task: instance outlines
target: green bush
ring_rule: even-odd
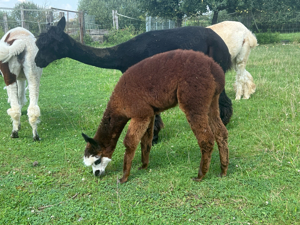
[[[269,31],[265,33],[257,33],[255,34],[258,42],[260,44],[268,44],[281,42],[280,41],[279,33],[278,32],[272,33]]]
[[[91,36],[87,34],[85,34],[84,39],[85,46],[86,45],[91,45],[93,42],[93,40]],[[79,42],[80,42],[80,33],[78,32],[77,31],[76,35],[70,35],[73,39]]]
[[[105,42],[108,44],[112,44],[114,45],[122,43],[129,40],[130,39],[139,34],[143,32],[141,31],[136,31],[134,26],[130,26],[123,29],[117,30],[114,29],[109,32],[109,34],[104,36],[105,38]]]

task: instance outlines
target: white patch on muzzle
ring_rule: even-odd
[[[106,167],[111,160],[110,158],[106,157],[102,157],[101,159],[101,163],[95,165],[95,161],[96,161],[100,158],[89,156],[91,157],[84,157],[84,164],[87,166],[92,166],[93,172],[93,174],[99,176],[103,174],[104,174],[105,170]],[[100,172],[95,172],[98,171]]]

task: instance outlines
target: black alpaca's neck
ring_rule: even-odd
[[[122,61],[121,62],[121,57],[119,57],[117,50],[118,49],[114,47],[108,48],[96,48],[84,45],[76,41],[70,37],[71,36],[66,35],[68,39],[69,45],[69,54],[66,56],[68,57],[83,63],[94,66],[102,68],[115,69],[122,70],[123,69],[121,65]]]

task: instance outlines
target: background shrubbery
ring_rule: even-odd
[[[260,44],[268,44],[281,42],[280,41],[279,33],[278,32],[272,33],[269,31],[270,32],[262,33],[257,33],[255,34],[258,42]]]
[[[112,44],[114,45],[119,44],[123,42],[127,41],[137,35],[142,33],[144,32],[140,30],[136,30],[134,26],[129,26],[123,29],[117,30],[114,29],[109,32],[110,33],[104,36],[106,45],[107,44]]]

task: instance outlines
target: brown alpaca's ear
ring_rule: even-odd
[[[91,144],[93,146],[98,146],[98,144],[94,139],[87,136],[86,134],[82,133],[82,135],[86,142]]]
[[[65,29],[66,23],[65,17],[63,16],[60,20],[57,25],[57,27],[60,27],[63,31]]]

